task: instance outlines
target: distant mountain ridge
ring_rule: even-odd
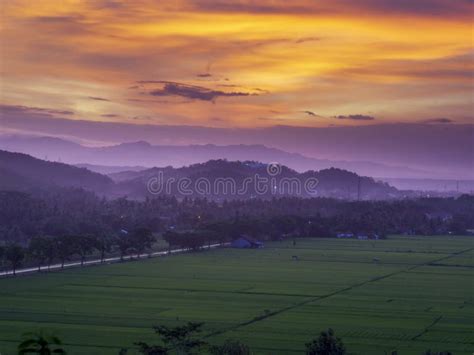
[[[254,160],[266,163],[277,162],[300,172],[311,170],[320,170],[332,167],[352,171],[360,175],[384,177],[429,177],[433,175],[429,172],[369,162],[335,161],[312,158],[296,153],[290,153],[274,148],[269,148],[263,145],[232,145],[220,146],[211,144],[203,145],[170,146],[166,145],[152,145],[144,141],[125,143],[103,147],[88,147],[62,139],[51,137],[0,136],[0,149],[28,154],[38,158],[69,163],[81,166],[85,165],[92,170],[102,173],[117,172],[115,168],[111,170],[106,167],[122,167],[126,170],[138,170],[142,167],[167,166],[172,166],[176,168],[218,159],[226,159],[232,161],[239,161]]]
[[[106,166],[83,163],[81,164],[75,164],[73,165],[80,168],[84,168],[89,170],[95,172],[105,175],[114,174],[122,172],[135,172],[144,170],[148,169],[147,167],[139,166]]]
[[[161,188],[160,193],[168,186],[167,192],[178,197],[204,197],[217,200],[256,198],[269,198],[285,196],[306,197],[327,197],[343,199],[388,199],[402,197],[404,193],[385,183],[377,181],[369,177],[362,177],[356,174],[345,170],[334,168],[299,173],[285,166],[274,166],[275,173],[269,169],[268,164],[252,161],[244,161],[211,160],[207,162],[179,168],[168,167],[134,171],[121,172],[108,175],[120,186],[119,190],[130,196],[142,197],[151,195],[150,182],[155,181],[156,187]],[[178,187],[180,181],[186,182],[188,192],[183,192]],[[307,189],[308,182],[317,182],[313,189]],[[262,183],[257,186],[257,179]]]
[[[33,135],[27,132],[36,132],[36,135],[63,137],[68,140],[104,145],[144,140],[153,144],[165,145],[206,144],[212,143],[220,146],[242,144],[261,144],[288,152],[298,153],[311,158],[341,161],[359,162],[363,161],[398,167],[404,167],[431,172],[423,175],[406,174],[403,170],[393,171],[388,175],[383,171],[364,171],[341,167],[368,176],[404,178],[474,179],[474,172],[472,168],[474,161],[473,143],[474,139],[474,123],[462,124],[457,122],[441,124],[421,122],[412,122],[384,123],[384,119],[365,124],[346,124],[341,121],[328,126],[313,126],[313,122],[305,126],[274,125],[263,127],[221,127],[163,124],[152,122],[148,124],[116,122],[92,121],[88,120],[51,118],[38,114],[33,117],[10,111],[0,117],[0,124],[3,133],[13,132],[17,135]],[[66,161],[70,163],[91,163],[101,165],[113,165],[108,163],[91,162],[85,161]],[[138,162],[128,163],[123,162],[117,165],[143,165]],[[169,165],[157,162],[147,167]],[[317,169],[326,168],[313,166],[305,169]],[[209,157],[208,159],[227,158],[225,157]]]
[[[269,169],[268,164],[252,161],[239,161],[213,160],[179,168],[168,167],[116,173],[109,177],[86,169],[55,162],[44,161],[25,154],[0,151],[0,190],[9,190],[32,191],[39,189],[52,189],[56,187],[74,187],[93,191],[102,196],[113,197],[125,196],[135,199],[142,199],[156,195],[156,191],[150,188],[150,182],[162,178],[154,185],[160,187],[172,182],[169,189],[159,191],[158,194],[170,194],[177,197],[206,198],[214,200],[260,198],[270,198],[282,196],[309,197],[329,197],[345,199],[386,199],[402,197],[403,193],[385,183],[378,182],[369,177],[361,177],[354,173],[335,168],[299,173],[285,166],[274,166],[275,171]],[[219,179],[223,181],[222,189],[231,189],[226,192],[220,189],[200,190],[199,181],[214,187]],[[189,193],[183,193],[179,186],[180,181],[187,181]],[[306,181],[316,181],[313,190],[306,190]],[[258,179],[263,183],[258,187],[254,182]],[[285,179],[295,185],[283,185]]]

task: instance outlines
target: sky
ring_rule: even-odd
[[[229,129],[254,129],[281,126],[314,127],[344,127],[391,124],[454,125],[473,123],[473,63],[472,0],[331,0],[271,0],[249,1],[193,0],[158,1],[146,0],[123,1],[115,0],[2,0],[1,4],[0,41],[0,105],[2,118],[22,112],[22,119],[30,119],[33,128],[38,118],[148,125],[199,126]]]

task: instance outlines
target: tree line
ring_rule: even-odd
[[[0,246],[0,265],[8,266],[15,276],[17,268],[20,268],[26,260],[30,265],[34,264],[39,270],[43,267],[48,269],[53,263],[57,262],[61,264],[62,269],[66,262],[75,257],[80,261],[82,267],[88,257],[95,254],[103,263],[107,255],[115,251],[119,253],[121,259],[128,254],[134,254],[138,258],[148,250],[150,250],[156,239],[150,230],[143,228],[138,228],[128,232],[124,231],[113,235],[106,234],[98,235],[72,235],[50,236],[36,236],[31,239],[26,247],[16,243],[11,243],[5,246]]]
[[[255,199],[217,202],[204,199],[186,199],[179,200],[171,196],[159,196],[140,201],[121,198],[108,200],[101,198],[90,192],[74,189],[66,189],[47,193],[30,194],[19,192],[0,192],[0,245],[15,243],[25,245],[33,238],[39,236],[90,235],[112,235],[121,229],[130,230],[145,228],[157,233],[164,233],[171,230],[200,230],[219,223],[242,223],[242,221],[257,221],[273,234],[298,228],[293,222],[311,221],[313,237],[331,236],[338,232],[350,232],[362,233],[377,232],[381,234],[445,234],[449,232],[456,234],[465,234],[467,229],[474,229],[474,196],[464,195],[458,198],[426,198],[389,201],[347,201],[324,198],[295,198],[287,197],[264,200]]]
[[[0,267],[8,267],[15,270],[24,263],[40,267],[50,265],[54,262],[64,263],[72,258],[79,258],[83,264],[88,256],[95,254],[102,260],[110,253],[116,253],[123,257],[130,253],[140,255],[151,248],[154,235],[162,235],[170,248],[198,249],[213,243],[223,243],[245,234],[255,238],[275,240],[300,237],[332,237],[341,232],[385,235],[390,234],[463,234],[474,227],[474,196],[466,195],[456,198],[428,198],[391,201],[346,201],[324,198],[303,199],[286,197],[270,200],[253,199],[218,203],[204,199],[177,199],[167,195],[141,201],[119,198],[111,200],[100,198],[91,192],[75,189],[65,189],[47,193],[30,194],[19,192],[0,192]],[[122,230],[130,231],[129,235],[123,236]]]

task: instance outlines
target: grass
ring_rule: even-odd
[[[204,335],[210,343],[219,343],[229,338],[239,339],[248,344],[256,354],[302,354],[305,343],[316,337],[321,330],[332,327],[344,341],[351,353],[369,355],[398,350],[399,355],[421,354],[426,349],[451,351],[455,354],[471,354],[474,347],[473,298],[474,238],[451,237],[392,237],[387,240],[371,241],[324,239],[298,240],[296,246],[289,242],[273,242],[258,250],[221,249],[118,264],[71,269],[47,274],[36,274],[0,280],[0,354],[14,354],[22,333],[42,329],[53,332],[62,338],[70,354],[117,354],[121,347],[133,347],[135,341],[158,341],[150,328],[155,324],[177,325],[189,321],[205,321]],[[299,261],[291,260],[297,254]]]

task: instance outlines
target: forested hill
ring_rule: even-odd
[[[254,198],[268,198],[288,196],[303,197],[328,197],[342,199],[380,200],[404,197],[403,193],[385,183],[376,181],[369,177],[363,177],[348,171],[334,168],[300,173],[287,167],[276,164],[270,165],[252,161],[240,162],[221,160],[212,160],[205,163],[179,168],[170,167],[149,169],[141,171],[129,171],[111,174],[107,176],[84,169],[61,163],[45,161],[20,153],[13,153],[0,150],[0,190],[11,190],[26,191],[50,189],[56,187],[65,187],[82,188],[110,198],[125,197],[133,199],[142,199],[160,194],[169,194],[177,197],[206,198],[217,201]],[[150,182],[154,182],[152,190]]]
[[[126,192],[130,196],[142,196],[151,195],[148,186],[149,182],[160,177],[159,183],[168,187],[168,191],[173,195],[181,197],[206,197],[219,200],[230,199],[263,198],[285,196],[314,197],[328,197],[344,199],[388,199],[404,197],[404,193],[385,183],[377,181],[369,177],[362,177],[356,174],[345,170],[334,168],[299,173],[287,167],[276,164],[270,165],[252,161],[240,162],[222,160],[212,160],[205,163],[192,165],[180,168],[167,167],[163,168],[154,168],[141,171],[132,171],[116,173],[108,175],[117,182],[120,187],[120,191]],[[178,181],[188,181],[187,191],[183,191],[178,188]],[[308,189],[309,182],[314,184]],[[261,182],[257,188],[257,180]]]
[[[36,189],[49,189],[55,187],[73,187],[82,188],[100,193],[106,193],[112,190],[114,183],[109,177],[84,169],[57,162],[51,162],[37,159],[25,154],[8,152],[0,150],[0,190],[11,190],[30,191]]]

